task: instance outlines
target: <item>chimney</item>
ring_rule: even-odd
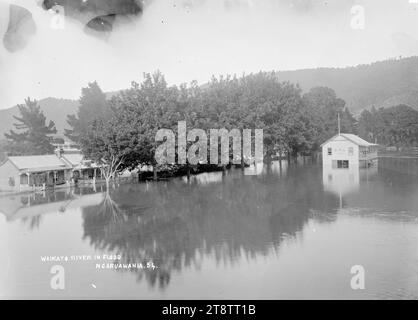
[[[55,152],[57,156],[57,157],[61,158],[63,153],[64,153],[64,151],[62,147],[58,147],[55,151]]]

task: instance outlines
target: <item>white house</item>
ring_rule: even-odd
[[[55,154],[45,155],[21,156],[13,156],[7,157],[0,165],[0,192],[10,192],[34,190],[38,188],[53,187],[57,187],[63,185],[72,185],[75,180],[78,182],[87,182],[96,181],[96,178],[100,178],[100,167],[92,161],[84,158],[80,151],[76,149],[57,149]]]
[[[16,191],[31,190],[32,188],[39,187],[46,185],[57,185],[64,184],[68,181],[72,171],[72,168],[64,161],[55,155],[36,155],[34,156],[16,156],[8,157],[0,165],[0,191]]]
[[[351,166],[358,167],[366,167],[372,163],[373,161],[377,159],[377,151],[378,145],[367,141],[353,134],[340,133],[334,136],[322,144],[322,158],[324,167],[339,168],[350,168]]]

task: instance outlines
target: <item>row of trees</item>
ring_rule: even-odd
[[[320,144],[337,132],[337,114],[340,114],[342,132],[358,133],[365,139],[388,145],[417,145],[417,112],[408,106],[399,106],[391,108],[367,111],[363,111],[358,122],[345,106],[345,102],[337,96],[331,88],[317,87],[304,94],[298,86],[287,82],[280,82],[275,73],[264,72],[240,76],[213,77],[209,83],[200,86],[196,83],[169,86],[160,72],[145,74],[142,83],[132,82],[130,89],[121,91],[108,100],[96,82],[91,83],[83,89],[77,114],[68,116],[69,129],[64,132],[66,136],[80,145],[84,154],[99,163],[106,163],[105,177],[111,178],[117,171],[136,168],[140,165],[155,165],[155,150],[161,142],[155,141],[156,132],[160,129],[171,129],[176,133],[178,121],[186,121],[188,130],[195,128],[206,130],[209,137],[209,129],[264,129],[264,156],[266,160],[278,153],[292,156],[311,154],[319,149]],[[13,130],[6,134],[8,152],[15,154],[44,154],[53,152],[52,137],[56,132],[55,125],[51,120],[48,124],[37,102],[27,99],[25,105],[19,105],[20,117],[15,117],[17,132]]]
[[[264,157],[268,158],[278,153],[295,156],[299,154],[309,154],[317,150],[321,142],[337,132],[337,113],[341,116],[342,130],[350,132],[355,130],[356,121],[345,105],[344,101],[338,98],[333,90],[328,88],[315,88],[304,95],[298,86],[287,82],[280,82],[274,73],[263,72],[237,77],[229,76],[211,79],[210,83],[200,86],[195,82],[178,86],[169,86],[160,72],[145,75],[142,83],[132,82],[131,87],[119,93],[106,101],[105,96],[96,83],[92,83],[83,90],[78,115],[68,117],[68,122],[73,129],[66,132],[67,136],[81,145],[83,152],[95,161],[113,165],[109,173],[125,169],[133,169],[144,164],[155,165],[155,150],[161,142],[156,142],[155,135],[159,129],[171,129],[176,133],[178,121],[186,121],[188,130],[195,128],[204,129],[209,137],[209,129],[264,129]]]
[[[358,126],[359,135],[365,139],[384,145],[400,147],[407,147],[418,146],[418,111],[406,105],[399,105],[394,107],[377,109],[373,107],[371,110],[364,110],[359,117]]]

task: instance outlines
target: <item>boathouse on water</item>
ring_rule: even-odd
[[[367,167],[377,159],[377,155],[378,145],[367,141],[354,134],[339,133],[334,136],[322,144],[322,160],[324,166],[335,168],[349,168],[352,166]]]

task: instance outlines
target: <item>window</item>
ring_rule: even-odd
[[[349,147],[348,149],[348,153],[349,155],[353,155],[353,147]]]
[[[332,168],[335,169],[349,168],[349,161],[347,160],[333,160],[332,163]]]
[[[13,186],[11,187],[15,186],[15,179],[13,177],[9,177],[8,182],[9,186]]]
[[[28,185],[28,178],[27,174],[23,174],[21,175],[20,176],[20,184],[23,185]]]
[[[337,160],[337,168],[349,168],[349,161],[347,160]]]
[[[332,148],[328,148],[328,155],[332,155]]]

